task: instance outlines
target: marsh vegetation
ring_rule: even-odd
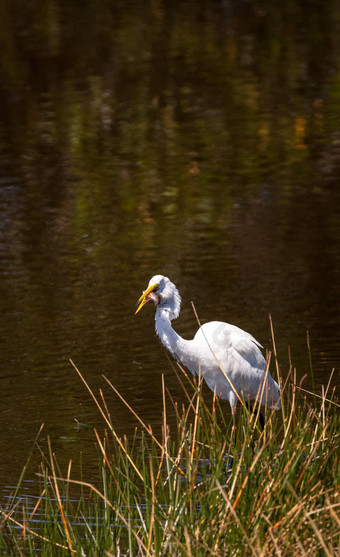
[[[292,369],[283,388],[282,407],[279,412],[266,409],[266,424],[263,430],[258,426],[258,413],[249,413],[244,405],[234,420],[226,422],[222,406],[216,397],[210,406],[204,400],[201,381],[194,384],[181,368],[175,370],[187,403],[178,405],[168,391],[163,379],[160,395],[163,401],[162,435],[158,437],[105,377],[114,397],[120,399],[139,423],[133,438],[118,437],[110,416],[111,397],[108,401],[102,392],[94,393],[79,370],[73,364],[91,396],[103,420],[103,432],[94,431],[99,460],[98,482],[90,484],[85,477],[74,477],[71,460],[66,470],[60,469],[49,439],[45,448],[36,443],[41,453],[41,467],[38,473],[40,492],[33,509],[27,510],[24,499],[19,499],[20,485],[6,508],[2,508],[0,538],[4,555],[77,555],[81,556],[146,555],[240,555],[336,555],[339,547],[339,402],[334,398],[333,373],[322,393],[312,395],[296,384],[296,376]],[[175,413],[177,427],[172,431],[168,424],[168,415]]]

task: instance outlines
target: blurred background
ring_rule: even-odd
[[[282,376],[288,376],[289,352],[299,380],[308,372],[305,388],[312,387],[306,337],[309,330],[316,387],[327,384],[332,368],[339,369],[340,175],[340,4],[335,0],[188,0],[125,1],[121,0],[2,0],[0,7],[0,317],[0,464],[1,490],[16,484],[42,422],[42,447],[48,434],[62,464],[72,457],[76,471],[81,459],[84,472],[98,468],[92,427],[105,427],[90,397],[68,360],[72,358],[96,393],[103,388],[117,434],[131,436],[137,423],[107,386],[101,374],[105,374],[147,423],[160,432],[162,416],[161,374],[175,400],[185,399],[164,350],[154,334],[154,310],[150,304],[134,317],[135,303],[153,274],[166,274],[177,285],[183,298],[181,318],[172,324],[181,335],[190,339],[198,328],[190,301],[194,302],[201,321],[220,320],[236,324],[253,334],[267,350],[272,348],[268,314],[272,314]],[[41,457],[36,449],[31,464],[32,479]],[[337,371],[331,386],[340,380]]]

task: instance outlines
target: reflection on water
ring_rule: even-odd
[[[171,276],[183,296],[182,317],[173,326],[188,339],[197,329],[190,303],[193,299],[201,320],[223,319],[250,331],[267,348],[271,348],[268,314],[272,313],[283,374],[288,370],[288,344],[300,378],[309,368],[305,330],[310,330],[316,385],[326,384],[331,369],[339,364],[339,206],[340,142],[339,4],[331,1],[325,11],[319,3],[241,2],[130,2],[80,3],[52,0],[42,7],[34,3],[2,2],[0,33],[1,54],[0,113],[0,222],[1,448],[2,483],[15,483],[42,422],[46,423],[41,439],[50,434],[56,452],[77,462],[82,449],[87,467],[94,465],[92,426],[102,427],[97,412],[67,360],[72,357],[94,389],[106,388],[101,373],[105,373],[147,423],[160,428],[162,406],[160,386],[162,372],[174,397],[181,400],[181,391],[162,348],[155,339],[152,308],[134,318],[135,302],[151,276],[160,273]],[[113,420],[119,434],[130,434],[136,425],[125,407],[109,394]]]

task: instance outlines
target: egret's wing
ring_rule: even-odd
[[[242,365],[242,360],[255,368],[264,369],[265,365],[265,361],[261,351],[262,346],[256,341],[254,337],[245,331],[233,325],[222,322],[215,321],[204,324],[198,331],[194,339],[200,342],[203,349],[207,350],[206,346],[208,342],[210,350],[215,354],[216,358],[228,368],[234,366],[237,361]]]
[[[256,341],[252,335],[243,331],[239,330],[240,331],[232,331],[230,337],[230,349],[234,350],[245,360],[253,367],[263,370],[265,367],[265,360],[261,351],[260,350],[261,344]]]
[[[204,378],[211,390],[223,399],[228,399],[232,408],[237,401],[234,390],[239,394],[243,393],[246,399],[251,400],[256,398],[266,366],[265,360],[261,351],[261,346],[252,335],[235,326],[221,322],[210,322],[203,325],[195,335],[193,343],[201,365]],[[268,373],[268,380],[274,393],[274,403],[278,398],[278,387]],[[226,381],[225,375],[226,373],[230,381]],[[230,382],[232,383],[234,389],[231,389]],[[221,368],[225,373],[221,374]]]

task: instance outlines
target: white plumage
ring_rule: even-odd
[[[201,326],[192,340],[185,340],[175,332],[170,322],[179,316],[181,302],[181,298],[176,287],[166,276],[156,275],[150,281],[148,287],[139,300],[139,304],[136,313],[150,300],[154,301],[156,308],[155,321],[156,331],[161,341],[171,354],[195,375],[201,374],[212,391],[221,398],[229,401],[233,413],[239,397],[247,402],[257,399],[262,404],[276,409],[280,409],[280,392],[279,387],[266,369],[266,362],[260,350],[261,346],[250,334],[233,325],[217,321],[210,322]]]

